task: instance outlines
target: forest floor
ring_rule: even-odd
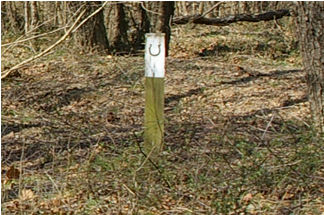
[[[237,24],[225,27],[215,27],[188,25],[174,27],[170,53],[166,63],[165,94],[165,148],[157,165],[159,169],[142,164],[145,160],[138,147],[143,140],[144,94],[144,56],[103,56],[78,52],[66,43],[49,55],[30,64],[2,80],[1,138],[2,144],[1,157],[2,213],[7,214],[318,214],[324,214],[324,157],[323,140],[314,137],[311,127],[305,77],[289,19],[285,18],[276,23]],[[34,54],[25,46],[18,46],[10,50],[2,50],[2,69],[9,67]],[[40,43],[45,47],[55,40],[45,38]],[[4,39],[1,43],[8,43],[10,39]]]

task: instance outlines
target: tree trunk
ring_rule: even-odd
[[[166,37],[165,41],[166,51],[166,56],[168,56],[169,45],[171,34],[171,23],[172,17],[174,13],[175,6],[175,2],[171,1],[161,1],[160,4],[159,13],[160,13],[157,25],[156,31],[158,32],[165,33]]]
[[[243,13],[250,13],[250,3],[252,2],[248,2],[244,1],[243,3],[242,1],[242,9]]]
[[[190,13],[195,14],[197,13],[196,7],[197,9],[197,6],[195,2],[190,2],[190,4],[192,8],[192,12]]]
[[[200,2],[199,5],[199,14],[203,14],[204,12],[204,8],[205,2]]]
[[[39,16],[37,7],[37,3],[36,1],[32,1],[30,2],[31,10],[31,28],[32,30],[36,28],[39,22]]]
[[[109,46],[108,41],[106,36],[106,32],[104,24],[103,12],[102,10],[92,17],[77,30],[74,35],[75,42],[76,46],[79,46],[84,53],[91,52],[108,53],[108,48]],[[73,12],[76,12],[79,8],[83,6],[86,10],[85,15],[84,13],[83,18],[87,17],[100,7],[103,3],[97,1],[93,2],[78,2],[68,2],[69,9]]]
[[[263,2],[258,1],[254,1],[253,4],[253,12],[256,13],[261,13],[262,12],[261,3]]]
[[[29,8],[30,2],[26,1],[25,3],[24,1],[24,10],[25,26],[25,35],[27,35],[30,30],[30,18],[31,20],[30,13],[30,6]]]
[[[2,10],[5,10],[6,14],[7,12],[7,17],[4,19],[3,15],[1,24],[5,26],[6,26],[6,21],[9,21],[10,26],[12,31],[15,33],[17,33],[22,30],[22,20],[18,14],[15,4],[15,2],[5,1],[7,2],[1,2]],[[3,28],[6,30],[9,30],[7,29]],[[9,28],[9,26],[6,27]]]
[[[111,29],[108,30],[111,31],[112,38],[109,38],[111,44],[110,48],[114,53],[121,52],[127,52],[130,50],[128,38],[127,34],[128,28],[128,24],[126,20],[126,17],[123,3],[119,3],[115,5],[113,5],[114,12],[113,25]]]
[[[59,16],[61,20],[61,26],[66,26],[66,25],[68,21],[68,8],[69,8],[67,4],[69,3],[66,2],[61,2],[61,9],[59,13],[61,15]],[[65,34],[66,32],[68,28],[65,28]]]
[[[233,2],[233,4],[232,8],[233,6],[232,11],[233,9],[232,14],[236,15],[240,13],[240,3],[238,0],[237,2]]]
[[[213,3],[209,1],[205,3],[207,4],[206,7],[206,11],[208,11],[212,6],[213,8]],[[214,11],[216,10],[213,10],[213,11],[207,14],[206,17],[209,18],[213,18],[215,13]]]
[[[187,7],[187,2],[183,1],[180,1],[182,7],[182,11],[183,15],[189,15],[189,13]]]
[[[53,10],[55,15],[53,16],[55,16],[53,22],[54,27],[58,27],[59,25],[60,8],[61,2],[54,2],[53,7],[54,7]]]
[[[135,31],[132,31],[130,35],[131,38],[132,48],[135,52],[135,50],[139,50],[144,48],[145,38],[145,34],[149,32],[150,30],[150,21],[147,14],[146,10],[142,7],[142,4],[135,3],[134,6],[135,8],[133,17],[131,19],[135,28]]]
[[[222,5],[223,4],[218,4],[220,2],[218,1],[214,1],[212,6],[216,5],[217,3],[218,5],[218,6],[217,5],[213,11],[214,16],[210,18],[219,17],[221,16],[221,12],[220,9]]]
[[[304,71],[306,71],[307,75],[308,93],[313,124],[319,134],[324,132],[324,62],[324,2],[308,2],[298,2],[297,11],[297,33],[299,40],[301,53],[303,58]]]

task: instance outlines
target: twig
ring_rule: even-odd
[[[57,191],[61,194],[62,194],[62,193],[58,186],[50,175],[46,172],[45,173],[46,175],[50,180],[54,186]]]
[[[13,46],[10,46],[4,50],[1,51],[1,57],[4,53],[8,52],[6,51],[8,50]],[[24,37],[24,35],[21,36],[17,39],[18,40]],[[10,44],[9,43],[9,45],[10,45]],[[1,47],[2,47],[2,46],[1,45]]]
[[[22,148],[22,150],[20,158],[19,173],[20,171],[19,178],[19,189],[18,194],[19,192],[19,197],[21,197],[22,193],[22,179],[23,181],[22,171],[23,167],[22,166],[25,150],[25,141],[23,141]]]
[[[152,151],[153,151],[154,147],[153,148],[150,152],[149,155],[146,155],[146,153],[142,150],[141,146],[140,146],[138,141],[136,141],[137,144],[140,151],[144,156],[146,158],[142,164],[136,171],[139,171],[147,160],[155,167],[161,176],[165,183],[166,183],[167,187],[171,189],[171,185],[169,181],[164,177],[163,172],[150,158],[149,156],[150,156]]]
[[[38,35],[32,36],[32,37],[21,40],[19,40],[25,36],[23,35],[20,37],[15,41],[11,43],[8,43],[0,46],[3,47],[8,46],[5,50],[1,52],[1,56],[2,55],[8,51],[8,50],[13,48],[14,45],[22,42],[29,41],[29,40],[37,38],[47,34],[53,33],[59,30],[61,30],[61,28],[55,30],[54,30],[51,32],[46,33]],[[80,7],[73,15],[71,18],[71,20],[80,12],[83,7]],[[28,32],[29,33],[35,30],[47,22],[43,22],[45,23],[41,24],[35,28]],[[69,23],[68,23],[63,27],[62,28],[65,29],[69,26],[70,22],[69,20]]]
[[[9,43],[7,43],[0,46],[3,47],[4,47],[13,45],[24,42],[37,38],[51,34],[66,28],[68,26],[64,26],[64,27],[59,28],[52,31],[41,34],[36,35],[25,39],[19,40]]]
[[[134,196],[137,196],[136,193],[133,192],[127,185],[123,183],[122,185],[126,188],[126,190]]]
[[[264,138],[273,120],[274,116],[273,114],[272,116],[266,127],[266,129],[265,129],[263,134],[261,138],[261,140],[264,140]]]
[[[155,12],[146,8],[144,5],[144,2],[142,2],[140,3],[142,8],[146,11],[151,13],[154,14],[161,16],[163,14],[156,12]]]
[[[281,32],[284,33],[284,31],[276,19],[274,19],[274,22],[275,24]],[[284,35],[285,34],[283,34],[283,35]]]
[[[158,167],[155,163],[151,161],[150,157],[155,148],[156,147],[152,147],[152,148],[148,155],[147,155],[143,152],[141,148],[140,149],[141,153],[144,155],[145,159],[142,163],[141,166],[135,171],[137,172],[142,168],[147,161],[148,160],[152,163],[154,167],[158,169]]]
[[[54,17],[50,19],[42,23],[41,23],[33,28],[26,32],[25,31],[25,35],[29,35],[34,32],[42,26],[45,25],[45,24],[50,22],[56,18],[57,17]]]
[[[93,16],[103,9],[104,7],[108,2],[105,2],[103,5],[91,14],[85,19],[76,27],[75,27],[79,21],[80,21],[82,16],[83,16],[86,11],[86,9],[81,12],[78,17],[74,23],[70,28],[65,34],[64,36],[63,36],[55,43],[42,52],[20,63],[1,74],[1,79],[2,79],[8,76],[11,72],[20,68],[24,65],[34,60],[43,56],[51,50],[63,42],[71,33],[76,31],[79,28],[88,20]]]
[[[216,4],[211,8],[207,11],[200,16],[203,17],[210,13],[211,12],[221,4],[225,2],[223,1],[221,1]]]
[[[66,33],[63,37],[62,37],[55,43],[42,52],[20,63],[15,66],[4,72],[4,74],[1,74],[1,79],[2,79],[8,76],[11,72],[20,68],[24,65],[36,59],[41,57],[57,46],[65,40],[70,34],[83,15],[86,11],[87,10],[83,10],[80,14],[76,21],[74,23],[71,27]]]
[[[107,5],[108,1],[105,1],[103,5],[91,14],[80,23],[72,32],[73,33],[79,28],[92,17],[102,10],[102,9]]]

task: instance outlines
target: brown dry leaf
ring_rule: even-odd
[[[110,111],[107,115],[107,122],[114,122],[119,119],[116,115],[115,113],[111,112]]]
[[[246,202],[250,202],[252,200],[253,196],[251,193],[249,193],[245,195],[242,199],[242,201]]]
[[[14,200],[14,201],[9,202],[9,204],[7,204],[6,209],[10,210],[8,211],[19,210],[19,205],[20,207],[19,202],[18,200]]]
[[[319,188],[319,191],[322,193],[324,193],[324,188]]]
[[[23,200],[29,200],[35,198],[35,196],[34,192],[30,189],[23,189],[21,192],[20,199]]]
[[[8,180],[17,179],[18,179],[20,175],[20,171],[13,166],[15,165],[12,165],[6,173],[5,175]]]
[[[15,136],[13,131],[10,132],[10,133],[6,135],[6,138],[14,138],[14,136]]]
[[[54,205],[52,206],[59,207],[60,206],[62,202],[61,201],[60,199],[53,199],[52,204]]]
[[[282,199],[284,200],[288,200],[294,197],[295,194],[287,192],[283,195]]]

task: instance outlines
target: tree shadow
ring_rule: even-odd
[[[265,73],[259,73],[259,72],[250,76],[241,78],[236,80],[228,81],[222,81],[219,83],[223,84],[227,84],[234,85],[240,83],[247,83],[255,80],[259,78],[266,77],[277,77],[282,76],[288,74],[303,72],[303,70],[274,70],[276,71],[271,71],[271,72],[267,74]]]
[[[307,96],[303,96],[302,98],[287,100],[277,107],[259,109],[246,114],[240,115],[232,114],[221,117],[212,122],[212,123],[207,120],[208,117],[213,118],[210,116],[206,116],[206,119],[195,120],[190,121],[190,120],[178,122],[174,122],[170,119],[170,123],[166,125],[165,140],[167,146],[172,150],[177,151],[176,155],[178,160],[184,160],[188,159],[186,151],[188,147],[195,147],[205,141],[207,141],[210,147],[219,147],[226,142],[223,136],[228,136],[236,138],[239,140],[240,138],[260,144],[260,147],[265,142],[271,140],[273,136],[280,134],[282,139],[284,140],[286,136],[295,136],[297,130],[298,131],[308,129],[305,124],[293,122],[282,118],[278,113],[279,110],[285,107],[299,104],[307,101]],[[269,122],[271,122],[271,127],[272,131],[269,133],[265,130]],[[266,132],[266,139],[262,139],[262,137]]]
[[[43,126],[42,123],[38,123],[24,124],[19,124],[5,123],[1,123],[1,135],[4,136],[12,132],[16,133],[22,131],[24,129],[32,128],[35,127],[39,127]]]
[[[204,57],[209,56],[222,56],[226,54],[227,53],[232,52],[236,52],[241,51],[242,48],[236,47],[230,47],[226,45],[218,44],[214,44],[210,47],[201,49],[198,53],[198,56]]]
[[[184,93],[175,95],[167,96],[165,99],[165,104],[167,105],[173,102],[177,101],[177,102],[181,99],[186,97],[190,97],[190,96],[199,94],[203,93],[204,90],[205,89],[200,87],[200,88],[191,89],[188,91]]]

